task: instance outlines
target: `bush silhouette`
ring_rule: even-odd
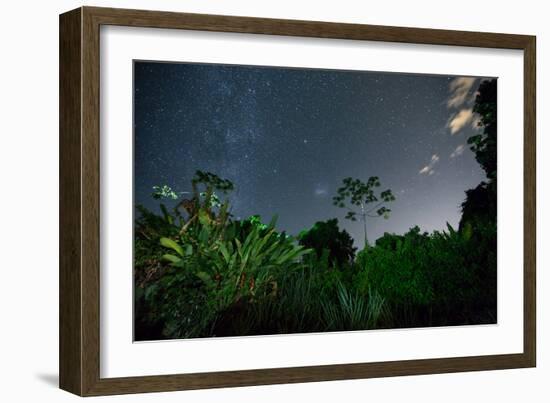
[[[327,249],[329,253],[329,263],[341,267],[346,264],[350,264],[354,259],[356,248],[353,247],[353,240],[347,231],[338,229],[338,220],[336,218],[328,220],[316,222],[311,229],[302,232],[298,237],[300,244],[307,248],[314,249],[319,259]]]

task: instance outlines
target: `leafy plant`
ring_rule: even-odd
[[[301,257],[310,252],[289,237],[282,237],[274,231],[274,223],[264,230],[259,226],[253,227],[242,242],[237,238],[224,237],[225,228],[215,221],[211,220],[206,213],[201,213],[199,221],[200,225],[194,229],[191,235],[187,233],[182,234],[179,239],[161,238],[161,244],[175,253],[167,253],[162,258],[180,271],[184,271],[200,280],[206,297],[204,302],[208,312],[205,316],[214,321],[219,313],[244,300],[260,299],[275,291],[277,285],[276,278],[284,271],[292,270],[299,262]]]
[[[155,199],[166,199],[177,200],[179,196],[170,186],[166,185],[161,185],[163,186],[153,186],[153,190],[152,197]]]
[[[364,225],[365,248],[356,255],[352,237],[344,230],[339,230],[337,218],[314,224],[310,229],[302,231],[296,239],[276,230],[276,216],[266,225],[257,214],[239,221],[232,217],[228,195],[234,188],[233,182],[209,172],[197,171],[188,190],[180,193],[167,185],[153,187],[152,197],[168,204],[159,203],[159,214],[136,206],[134,257],[135,301],[135,332],[137,340],[329,331],[361,330],[374,328],[494,323],[496,316],[496,178],[491,175],[493,165],[492,120],[496,115],[488,90],[492,84],[486,84],[480,91],[475,107],[485,131],[470,142],[490,180],[467,192],[462,208],[463,215],[458,230],[448,225],[446,230],[428,234],[415,227],[403,235],[385,234],[372,246],[368,245],[366,220],[370,217],[388,217],[391,211],[386,205],[395,199],[390,189],[378,193],[379,177],[370,177],[366,182],[346,177],[333,200],[336,206],[348,209],[345,218],[355,222],[359,217]]]
[[[339,283],[337,290],[337,301],[326,300],[321,302],[323,309],[323,317],[327,330],[336,330],[340,331],[349,330],[363,330],[372,329],[376,327],[380,318],[384,313],[384,299],[376,291],[371,291],[365,296],[356,291],[349,290],[343,283]]]
[[[393,326],[405,327],[422,325],[427,326],[470,323],[474,319],[479,323],[490,323],[496,310],[496,264],[496,227],[490,226],[482,229],[469,226],[460,231],[456,231],[448,224],[448,231],[437,231],[431,234],[421,233],[417,226],[402,236],[387,234],[377,241],[376,247],[363,249],[358,256],[358,261],[363,267],[355,279],[359,288],[365,292],[372,288],[385,297],[393,316]]]

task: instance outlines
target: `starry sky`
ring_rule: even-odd
[[[165,184],[180,192],[190,191],[190,179],[196,170],[210,171],[233,182],[236,188],[229,196],[233,215],[239,219],[258,213],[265,223],[278,214],[278,228],[294,236],[319,221],[337,217],[340,226],[350,233],[359,247],[363,241],[363,223],[344,220],[346,210],[332,205],[332,199],[343,178],[350,176],[365,181],[371,176],[379,176],[381,183],[379,190],[391,189],[398,200],[386,205],[393,210],[389,219],[368,218],[368,238],[371,243],[385,232],[402,234],[415,225],[426,231],[445,229],[447,222],[456,227],[460,218],[460,205],[465,197],[464,191],[475,186],[486,177],[466,144],[467,138],[478,131],[472,108],[479,82],[484,78],[276,67],[172,63],[134,61],[134,202],[158,212],[158,201],[151,198],[152,186]]]

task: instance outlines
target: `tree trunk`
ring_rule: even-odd
[[[368,246],[367,229],[366,220],[366,216],[365,209],[363,204],[361,204],[361,214],[364,226],[364,241],[365,245],[363,246],[367,247]]]

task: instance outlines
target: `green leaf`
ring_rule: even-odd
[[[182,259],[176,256],[170,254],[166,254],[162,256],[162,260],[163,259],[170,262],[174,264],[179,264],[182,260]]]
[[[446,224],[449,231],[450,235],[454,235],[456,232],[451,225],[447,222]]]
[[[270,229],[274,229],[276,225],[278,219],[278,215],[276,213],[272,218],[268,225],[269,230]]]
[[[184,256],[184,252],[181,246],[173,240],[168,238],[163,237],[160,240],[161,245],[165,247],[170,248],[177,252],[180,256]]]
[[[191,244],[187,244],[189,245],[186,245],[186,254],[187,256],[191,256],[193,253],[193,246]]]
[[[209,240],[210,234],[208,227],[202,227],[199,233],[198,238],[200,242],[204,244],[205,243]]]
[[[156,294],[158,287],[157,285],[152,285],[147,287],[146,287],[144,292],[144,296],[146,300],[150,300]]]
[[[206,226],[210,224],[211,223],[211,219],[206,211],[202,210],[200,210],[199,213],[199,221],[201,225]]]
[[[230,261],[231,255],[230,255],[228,250],[224,243],[219,242],[219,250],[223,257],[226,263],[229,263]]]
[[[467,241],[470,240],[473,234],[473,230],[472,225],[470,222],[466,222],[466,223],[464,226],[462,233],[463,239]]]
[[[211,276],[206,273],[202,271],[196,273],[197,277],[202,280],[205,284],[209,286],[213,285],[213,282]]]

